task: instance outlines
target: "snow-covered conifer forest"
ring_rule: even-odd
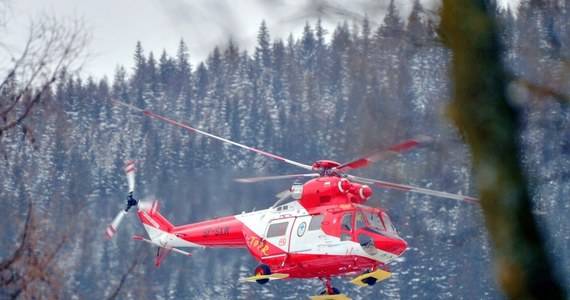
[[[295,168],[113,105],[115,98],[215,134],[278,155],[309,164],[320,158],[345,162],[377,148],[386,147],[423,134],[433,139],[428,144],[358,171],[357,175],[477,197],[471,171],[469,150],[446,115],[451,88],[448,76],[452,53],[442,44],[437,22],[417,2],[410,16],[403,20],[393,4],[384,19],[340,24],[333,30],[326,30],[319,19],[308,20],[302,35],[275,39],[264,22],[259,26],[255,51],[246,52],[229,37],[226,45],[212,49],[207,60],[192,66],[185,41],[181,41],[177,53],[147,53],[143,41],[133,46],[134,69],[119,66],[103,79],[62,74],[23,123],[0,136],[0,225],[3,231],[0,250],[0,298],[122,299],[303,299],[323,288],[318,280],[289,280],[260,285],[239,283],[239,278],[249,276],[257,264],[246,249],[195,249],[191,258],[173,254],[156,270],[154,266],[155,249],[130,237],[146,234],[135,213],[129,214],[112,241],[105,240],[105,231],[115,214],[124,207],[127,185],[123,168],[125,160],[137,160],[137,196],[161,198],[161,212],[176,225],[266,208],[275,202],[275,194],[289,188],[291,181],[249,184],[235,183],[233,178],[298,173]],[[513,78],[510,93],[523,117],[520,127],[521,157],[531,185],[536,218],[546,237],[547,248],[563,285],[570,287],[570,84],[570,4],[545,5],[539,10],[525,2],[515,11],[498,11],[495,16],[500,24],[504,62]],[[385,208],[410,249],[391,266],[393,277],[370,288],[358,288],[339,278],[332,283],[354,299],[500,299],[504,297],[496,282],[492,249],[479,205],[378,188],[368,204]],[[10,76],[10,82],[2,84],[1,98],[10,96],[19,79]]]

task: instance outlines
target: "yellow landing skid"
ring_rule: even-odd
[[[240,281],[243,282],[255,282],[258,280],[268,279],[271,280],[276,280],[283,279],[289,277],[289,274],[277,273],[273,273],[275,274],[265,275],[257,275],[245,278],[241,278]]]
[[[369,285],[365,283],[361,280],[372,277],[376,278],[377,282],[384,280],[388,278],[392,275],[391,273],[383,270],[378,269],[375,272],[367,273],[357,277],[350,281],[352,283],[359,286],[363,287],[367,287]]]
[[[335,295],[328,295],[310,296],[310,298],[312,300],[352,300],[347,295],[343,294],[339,294]]]

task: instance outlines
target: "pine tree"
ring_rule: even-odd
[[[330,52],[326,44],[325,37],[328,32],[323,28],[322,23],[319,16],[315,28],[315,73],[318,78],[319,86],[319,92],[322,98],[327,97],[328,92],[327,88],[329,84],[328,80],[328,60]],[[328,106],[331,104],[324,104]]]
[[[315,47],[316,43],[313,31],[308,22],[307,22],[304,28],[301,40],[301,46],[300,57],[302,64],[303,70],[308,70],[314,72],[316,68],[315,55],[315,51],[316,51]]]
[[[167,95],[167,98],[174,98],[176,93],[176,64],[172,58],[168,56],[164,49],[160,58],[158,67],[161,86],[161,90]]]
[[[205,98],[206,96],[207,91],[210,79],[209,78],[209,72],[204,63],[200,63],[197,68],[196,75],[196,98],[200,100]]]
[[[134,91],[133,99],[135,104],[142,107],[145,103],[144,98],[145,89],[145,85],[147,85],[147,68],[146,59],[144,56],[144,51],[140,41],[138,41],[135,48],[134,59],[133,75],[131,80],[130,87]]]
[[[150,91],[151,91],[154,98],[158,98],[160,95],[160,86],[159,73],[157,69],[157,63],[152,52],[150,52],[148,58],[146,65],[147,65],[148,81],[148,83],[150,87]]]
[[[240,62],[240,56],[239,52],[240,52],[238,45],[237,46],[231,37],[228,41],[228,45],[223,55],[223,59],[225,63],[225,67],[229,69],[229,73],[233,73],[239,66]]]
[[[112,88],[111,94],[113,98],[123,101],[128,101],[128,89],[126,72],[123,66],[117,66],[115,70],[114,78]]]
[[[337,93],[343,88],[342,82],[346,75],[338,71],[343,70],[343,66],[346,67],[347,61],[347,51],[352,44],[350,40],[349,35],[348,26],[346,22],[342,25],[338,25],[333,33],[331,44],[331,56],[329,60],[330,68],[328,71],[328,76],[331,80],[330,84],[331,84],[333,93]]]
[[[427,33],[427,27],[424,23],[422,19],[422,13],[423,9],[419,1],[420,0],[415,0],[410,16],[408,17],[408,21],[406,25],[406,37],[410,40],[406,45],[416,48],[425,46],[426,40],[429,39],[429,35]]]
[[[187,95],[187,91],[191,90],[191,79],[192,67],[189,60],[188,48],[183,40],[181,40],[178,49],[176,57],[176,85],[179,89],[179,93],[182,95]]]
[[[270,37],[268,29],[265,20],[263,20],[258,31],[256,53],[260,53],[259,54],[262,64],[262,66],[266,68],[270,68],[272,60],[271,54],[270,41]]]

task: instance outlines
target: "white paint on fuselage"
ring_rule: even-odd
[[[296,201],[292,201],[278,207],[249,213],[244,213],[234,216],[252,231],[261,238],[265,238],[267,227],[270,221],[281,219],[288,219],[293,220],[293,225],[290,224],[286,237],[289,240],[285,245],[273,244],[284,252],[313,255],[354,255],[378,261],[387,264],[399,256],[378,249],[378,253],[371,255],[365,252],[359,243],[351,241],[341,241],[339,237],[327,235],[322,229],[312,230],[306,229],[305,233],[301,236],[297,236],[297,231],[301,223],[305,222],[305,226],[309,226],[311,218],[307,210]]]

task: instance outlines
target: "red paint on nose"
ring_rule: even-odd
[[[400,255],[407,249],[407,244],[403,239],[397,238],[391,238],[380,241],[376,241],[375,244],[376,248],[380,249],[382,250],[399,256]]]

